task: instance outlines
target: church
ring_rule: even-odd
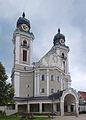
[[[13,34],[12,42],[14,47],[13,52],[14,60],[11,77],[12,83],[14,87],[15,93],[14,100],[15,98],[15,108],[17,112],[24,112],[36,114],[47,114],[51,113],[63,116],[67,114],[68,113],[76,113],[78,116],[78,95],[75,90],[71,87],[71,77],[69,72],[68,55],[69,51],[70,51],[69,47],[65,44],[66,39],[64,35],[60,33],[60,29],[58,29],[58,33],[53,37],[53,45],[51,49],[37,62],[32,62],[32,45],[34,41],[35,37],[33,33],[29,31],[31,28],[30,21],[25,17],[25,13],[23,13],[22,17],[19,17],[16,24],[16,28]]]

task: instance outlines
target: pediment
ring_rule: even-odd
[[[54,66],[58,66],[58,57],[56,52],[54,53],[50,51],[50,52],[45,55],[39,62],[39,65],[42,66],[50,67]]]

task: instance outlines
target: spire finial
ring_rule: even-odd
[[[60,28],[58,28],[58,33],[60,33]]]
[[[25,18],[25,12],[23,12],[22,17]]]

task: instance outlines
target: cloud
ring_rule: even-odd
[[[78,67],[74,67],[72,70],[72,79],[74,79],[72,82],[72,86],[75,90],[77,87],[77,90],[82,91],[86,91],[86,83],[85,85],[86,81],[86,73],[83,73]],[[77,73],[78,71],[78,75]],[[74,82],[74,80],[75,80],[75,81]]]

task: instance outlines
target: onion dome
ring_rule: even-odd
[[[58,33],[54,36],[53,43],[54,43],[54,46],[57,45],[61,43],[62,44],[61,42],[62,42],[63,39],[63,43],[65,42],[65,36],[64,35],[60,33],[60,29],[58,29]],[[61,42],[60,41],[61,41]]]
[[[30,30],[30,21],[29,20],[25,18],[25,14],[24,11],[21,18],[20,16],[17,22],[17,26],[16,24],[17,28],[21,28],[19,27],[23,24],[26,24],[29,28]]]

